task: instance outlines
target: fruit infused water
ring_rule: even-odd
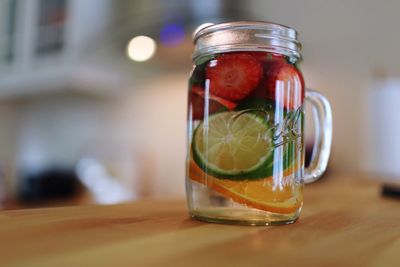
[[[294,221],[300,212],[303,200],[304,153],[303,126],[304,117],[303,106],[305,93],[303,77],[297,65],[297,58],[270,52],[241,51],[215,54],[197,58],[189,82],[188,138],[187,178],[186,183],[188,195],[189,211],[192,216],[208,221],[259,224],[289,223]]]

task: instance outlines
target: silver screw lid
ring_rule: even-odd
[[[220,53],[238,51],[263,51],[283,54],[292,57],[301,58],[301,44],[298,40],[296,30],[286,26],[274,23],[261,21],[238,21],[232,22],[210,25],[196,29],[193,38],[195,49],[192,58],[194,62],[200,57],[213,54]]]

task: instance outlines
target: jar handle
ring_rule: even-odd
[[[326,170],[330,154],[332,139],[332,112],[330,104],[326,97],[320,93],[316,91],[312,90],[306,90],[306,99],[312,106],[314,120],[315,130],[315,141],[311,158],[310,164],[305,170],[304,181],[307,185],[307,183],[311,183],[319,179]]]

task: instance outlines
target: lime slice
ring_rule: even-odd
[[[273,144],[271,136],[272,131],[263,118],[253,113],[233,112],[222,112],[209,117],[210,118],[199,124],[194,134],[192,143],[193,157],[196,163],[207,173],[219,178],[235,180],[253,179],[265,177],[268,173],[272,173],[273,151]]]

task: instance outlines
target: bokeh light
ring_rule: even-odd
[[[185,34],[184,30],[182,26],[178,24],[167,24],[161,29],[160,36],[160,40],[163,45],[168,46],[176,46],[183,42]]]
[[[127,54],[129,58],[135,61],[141,62],[149,60],[154,54],[156,50],[156,42],[151,38],[147,36],[137,36],[130,40],[128,44],[127,49]]]

